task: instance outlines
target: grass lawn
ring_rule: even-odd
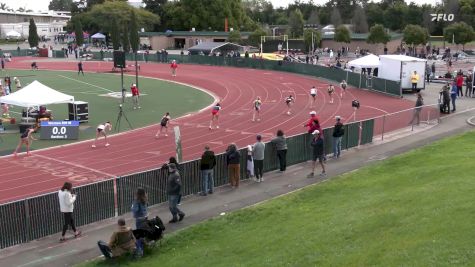
[[[95,129],[98,124],[110,120],[114,125],[117,119],[119,99],[103,95],[112,92],[120,92],[121,83],[119,74],[87,73],[83,76],[78,76],[76,72],[42,71],[8,70],[0,73],[4,76],[17,76],[36,75],[20,78],[23,87],[36,80],[54,89],[75,96],[76,101],[85,101],[89,103],[89,122],[81,124],[79,136],[81,140],[93,138],[95,134]],[[212,103],[212,97],[204,92],[185,86],[154,79],[138,78],[142,96],[140,100],[142,110],[132,110],[132,99],[127,99],[124,108],[125,113],[134,128],[141,127],[159,122],[165,112],[170,112],[173,118],[201,109]],[[9,134],[5,133],[1,135],[3,142],[0,147],[0,155],[10,154],[17,145],[19,138],[19,132]],[[59,104],[47,106],[53,111],[55,120],[68,119],[68,104]],[[74,141],[55,141],[40,140],[33,142],[33,149],[41,148],[65,144]],[[10,113],[19,123],[21,115],[19,107],[10,108]],[[124,85],[129,93],[130,84],[135,82],[135,77],[129,76],[124,76]],[[130,129],[123,118],[120,131],[125,131]],[[18,126],[5,123],[6,129],[17,130]]]
[[[124,266],[320,266],[473,266],[475,259],[475,212],[475,180],[473,174],[473,160],[475,156],[475,132],[459,135],[338,177],[331,180],[279,198],[214,219],[166,236],[164,243],[157,251],[136,262],[121,262]],[[95,261],[81,266],[109,266],[103,261]]]

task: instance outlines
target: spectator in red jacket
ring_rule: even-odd
[[[131,86],[131,90],[133,102],[133,108],[134,110],[138,108],[139,109],[141,108],[139,104],[139,95],[140,95],[138,87],[137,88],[136,84],[132,84]]]
[[[457,94],[458,97],[462,96],[463,98],[463,93],[462,88],[464,81],[463,75],[460,73],[459,73],[456,78]]]
[[[176,70],[178,67],[177,62],[176,64],[176,60],[173,60],[170,67],[171,67],[172,71],[172,76],[175,77],[176,77]]]
[[[309,133],[311,134],[312,133],[316,130],[317,130],[321,133],[323,133],[322,129],[321,128],[321,124],[320,126],[319,121],[316,117],[312,122],[312,125],[309,127],[308,132]]]
[[[313,122],[316,118],[318,120],[320,119],[316,116],[316,112],[315,111],[311,111],[310,114],[310,118],[308,122],[309,123],[307,123],[303,126],[306,127],[309,129],[309,133],[313,133],[313,131],[310,131],[311,126],[312,128]]]

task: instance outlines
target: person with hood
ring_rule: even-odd
[[[58,192],[58,197],[60,208],[61,213],[63,214],[64,222],[62,231],[62,235],[60,239],[60,243],[66,241],[65,235],[70,225],[74,233],[74,237],[76,238],[81,235],[81,232],[76,229],[73,217],[74,205],[75,200],[76,202],[76,195],[72,191],[72,184],[69,182],[65,182],[61,189]]]
[[[313,152],[312,157],[313,155],[312,172],[308,175],[308,179],[314,177],[314,173],[316,168],[317,159],[322,168],[322,172],[321,175],[323,178],[326,174],[324,161],[325,157],[324,143],[322,138],[322,134],[317,130],[316,130],[312,133],[313,137],[311,144],[312,148],[313,148]]]
[[[167,184],[167,191],[169,202],[169,209],[172,215],[172,220],[169,221],[169,223],[175,223],[179,221],[182,221],[185,216],[185,213],[181,211],[178,207],[178,202],[181,195],[182,186],[181,179],[180,175],[175,164],[173,163],[168,163],[169,174]]]
[[[240,156],[241,156],[235,144],[230,144],[232,145],[229,145],[226,151],[226,162],[228,169],[228,177],[232,188],[237,188],[239,187],[240,177]]]
[[[286,138],[283,131],[282,130],[278,130],[276,136],[271,142],[275,147],[277,152],[277,156],[279,160],[279,165],[280,167],[279,172],[284,172],[286,169],[286,161],[287,147]]]
[[[201,157],[200,166],[202,181],[202,192],[199,194],[202,196],[206,196],[209,192],[209,194],[213,194],[214,179],[213,176],[213,170],[216,164],[216,158],[214,153],[210,148],[209,146],[205,146],[205,150]]]
[[[110,259],[114,257],[119,257],[127,253],[134,253],[136,250],[136,240],[134,236],[133,232],[130,227],[127,227],[124,219],[120,218],[117,223],[118,229],[114,231],[110,239],[109,243],[102,241],[98,241],[98,246],[100,250],[103,254],[106,259]]]

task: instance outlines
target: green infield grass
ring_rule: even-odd
[[[1,73],[1,76],[19,77],[23,87],[35,80],[61,92],[74,96],[76,101],[84,101],[89,103],[89,122],[80,124],[79,140],[92,139],[95,135],[95,129],[98,124],[107,121],[111,121],[115,127],[119,109],[120,97],[112,97],[107,94],[114,93],[120,95],[121,81],[120,75],[103,73],[86,73],[85,76],[79,75],[75,72],[57,71],[43,71],[8,70]],[[127,98],[123,109],[133,128],[137,128],[158,123],[165,112],[171,112],[172,119],[190,112],[199,110],[213,103],[213,98],[208,94],[199,90],[186,86],[156,79],[144,78],[139,78],[139,84],[141,95],[140,99],[141,109],[133,110],[131,98]],[[17,124],[4,123],[7,132],[0,134],[0,155],[11,154],[18,143],[19,137],[18,123],[20,122],[22,108],[13,106],[10,110],[10,116],[16,118]],[[46,106],[52,111],[55,120],[61,120],[68,119],[68,104],[57,104]],[[33,141],[32,149],[36,149],[66,144],[75,141],[47,140]],[[124,77],[124,86],[130,94],[130,85],[135,82],[135,76],[125,76]],[[129,130],[128,124],[123,118],[120,130],[121,132]],[[13,81],[11,86],[16,90]]]
[[[473,171],[475,152],[475,131],[435,143],[334,178],[330,180],[278,198],[213,219],[171,234],[167,234],[161,246],[152,250],[142,259],[135,261],[120,260],[114,264],[122,266],[221,266],[225,267],[236,266],[276,267],[283,266],[473,266],[475,259],[475,212],[475,182]],[[105,261],[100,260],[82,264],[81,266],[111,266]]]

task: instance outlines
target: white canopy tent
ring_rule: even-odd
[[[18,91],[8,95],[0,97],[0,103],[24,107],[38,107],[44,105],[65,103],[69,103],[74,101],[74,96],[67,95],[42,84],[35,80],[30,84],[19,90]]]
[[[106,36],[98,32],[98,33],[95,34],[91,36],[91,39],[106,39]]]
[[[21,36],[22,35],[18,32],[13,30],[8,32],[7,31],[6,36],[8,38],[20,38]]]
[[[379,57],[375,55],[371,54],[368,55],[354,60],[348,62],[348,66],[351,67],[358,68],[356,69],[369,68],[373,68],[371,69],[378,68],[379,66]]]

